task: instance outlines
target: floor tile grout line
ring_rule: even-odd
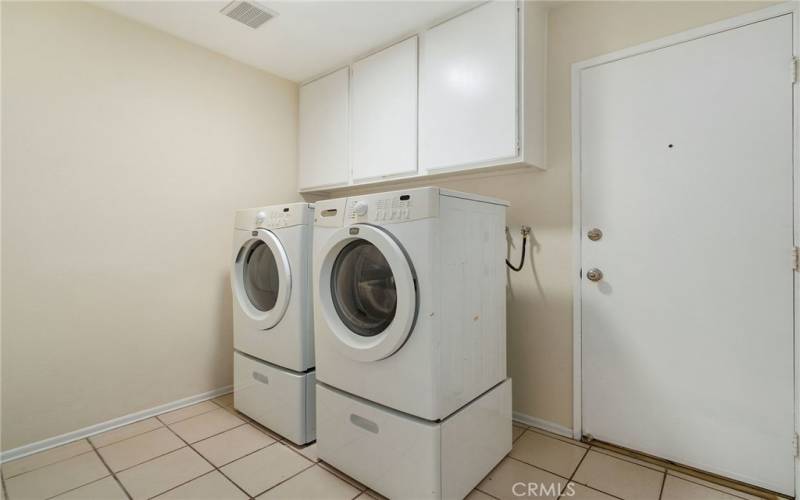
[[[175,431],[170,428],[170,431],[174,434],[185,443],[189,448],[200,456],[204,460],[215,470],[218,472],[225,478],[229,481],[238,489],[244,493],[249,499],[253,497],[239,485],[234,481],[207,458],[184,439]],[[188,481],[175,487],[181,486],[198,478],[196,477]],[[165,492],[161,492],[159,495],[163,494]],[[241,427],[238,426],[234,428]],[[227,432],[226,430],[222,432]],[[228,429],[231,430],[233,429]]]
[[[8,478],[4,478],[4,481],[17,478],[33,472],[41,470],[61,463],[78,457],[92,453],[96,453],[93,447],[92,449],[86,451],[59,461],[58,461],[38,467],[29,471],[12,476]]]
[[[99,448],[105,448],[143,435],[163,428],[168,428],[172,424],[167,424],[157,417],[164,414],[158,414],[116,428],[105,431],[60,445],[50,449],[55,449],[59,447],[80,442],[81,441],[86,441],[92,449],[84,452],[55,461],[14,475],[7,478],[0,475],[0,480],[5,498],[9,500],[8,492],[5,483],[6,479],[10,479],[54,465],[86,454],[93,451],[99,458],[118,484],[122,487],[123,491],[129,499],[132,498],[116,476],[117,472],[123,472],[140,465],[173,452],[180,448],[170,451],[116,472],[113,471],[99,452]],[[158,427],[144,431],[117,441],[98,447],[92,442],[91,438],[129,426],[137,423],[145,421],[149,419],[153,419],[160,424]],[[228,408],[215,401],[213,399],[209,399],[188,405],[182,408],[185,408],[208,401],[214,404],[217,408],[173,422],[173,424],[214,411],[220,408],[224,409]],[[58,493],[58,495],[62,494],[98,481],[109,476],[104,477],[65,491]],[[208,439],[222,433],[222,432],[203,439]],[[248,423],[243,421],[241,425],[234,427],[235,428]],[[44,453],[50,450],[44,450],[38,453]],[[228,393],[217,397],[225,396],[232,393]],[[28,456],[35,456],[35,453]],[[176,411],[182,409],[179,409],[169,411]],[[7,463],[12,463],[12,460]],[[175,432],[170,429],[171,432]]]
[[[11,479],[56,464],[76,457],[90,452],[92,450],[88,450],[68,457],[57,460],[53,462],[35,467],[34,468],[11,476],[5,477],[0,474],[3,480]],[[82,440],[86,440],[88,443],[88,438],[83,438],[78,440],[46,450],[39,452],[7,462],[8,463],[12,463],[17,460],[20,460],[24,458],[31,457],[39,453],[44,453],[50,450],[58,448],[58,447],[76,443]],[[89,442],[89,443],[91,447],[91,443]]]
[[[308,466],[279,482],[255,495],[253,495],[253,499],[268,492],[293,478],[314,467],[318,467],[318,464],[313,462]]]
[[[665,486],[666,478],[667,475],[665,470],[663,474],[659,493],[658,500],[661,500],[662,498]]]
[[[626,462],[653,470],[657,472],[663,472],[668,469],[668,467],[650,463],[636,458],[637,457],[629,457],[623,454],[595,445],[591,445],[590,449],[603,454]],[[649,464],[644,466],[643,463]],[[656,468],[664,469],[663,471]]]
[[[96,444],[91,441],[91,437],[99,436],[103,433],[97,435],[86,438],[93,447],[98,449],[103,448],[135,438],[148,433],[159,429],[167,425],[164,424],[154,416],[155,417],[149,417],[155,419],[159,424],[159,426],[127,437],[101,446],[97,446]],[[127,426],[123,426],[114,430],[105,432],[109,432],[126,427]],[[138,422],[134,422],[133,424],[127,424],[129,425],[133,425]],[[142,422],[149,419],[146,419],[139,421]]]
[[[225,467],[233,463],[256,453],[272,446],[276,444],[281,444],[277,441],[275,441],[262,447],[247,453],[235,459],[218,466],[214,466],[220,468]],[[193,449],[202,455],[201,452],[190,445]]]
[[[297,449],[291,444],[284,443],[283,439],[280,443],[299,455],[311,461],[315,464],[319,462],[319,458],[315,459],[312,459],[304,455]],[[309,447],[316,443],[316,439],[313,443],[310,443],[306,445],[304,445],[304,448]]]
[[[590,451],[595,447],[591,446],[586,450],[586,452],[580,461],[570,477],[569,481],[574,483],[579,484],[593,490],[618,499],[623,500],[622,498],[616,495],[600,489],[591,485],[582,483],[576,480],[575,477],[579,468],[588,456]]]
[[[621,497],[618,496],[599,489],[597,487],[589,486],[589,485],[572,480],[571,482],[579,485],[607,496],[620,500],[626,500]],[[564,498],[563,496],[559,498]]]
[[[60,496],[74,491],[79,489],[113,477],[113,473],[99,478],[72,488],[62,491],[58,492],[57,494],[46,497],[44,500],[49,500],[54,499]]]
[[[316,463],[323,469],[349,484],[359,490],[363,493],[367,491],[374,491],[369,487],[360,482],[336,468],[332,465],[326,462],[321,459],[319,459]],[[339,474],[343,475],[361,486],[356,486],[340,476]],[[320,464],[325,464],[324,466]]]
[[[164,414],[158,414],[105,431],[101,432],[72,441],[38,452],[7,462],[9,463],[49,451],[85,440],[94,449],[104,448],[148,433],[171,424],[166,424],[158,417]],[[159,424],[159,426],[101,446],[97,446],[92,442],[92,438],[101,436],[103,434],[115,431],[137,423],[143,422],[150,419],[155,419]],[[81,453],[60,459],[51,463],[39,466],[21,473],[10,476],[7,478],[3,476],[2,480],[9,479],[58,463],[62,462],[89,452],[87,451]],[[228,409],[211,399],[208,399],[174,410],[169,411],[175,411],[208,401],[213,403],[220,408]],[[206,412],[173,422],[175,423],[209,412]],[[213,409],[209,411],[217,411]]]
[[[713,486],[699,483],[702,479],[685,473],[681,473],[692,479],[683,478],[670,473],[670,471],[680,473],[682,472],[676,469],[667,461],[661,461],[666,465],[660,465],[641,460],[634,457],[629,457],[623,454],[601,446],[591,445],[590,449],[610,457],[614,458],[658,472],[671,475],[676,478],[683,479],[696,485],[701,486],[729,495],[739,498],[743,500],[748,500],[738,495],[743,494],[764,498],[757,494],[744,491],[709,480],[704,480]],[[721,490],[720,488],[727,488],[735,493],[728,491]],[[647,464],[646,466],[633,460],[638,460]],[[658,471],[657,467],[663,469]]]
[[[153,416],[156,418],[165,426],[171,425],[212,412],[220,409],[224,409],[226,408],[211,400],[203,401],[164,413]],[[209,402],[215,405],[217,407],[206,411],[199,413],[168,423],[158,417],[160,417],[169,413],[176,412],[197,405],[204,403],[205,402]]]
[[[503,458],[507,458],[515,461],[532,467],[545,472],[556,476],[562,479],[569,481],[569,478],[557,473],[525,461],[511,456],[507,455]]]
[[[525,430],[541,435],[570,444],[574,445],[579,447],[588,449],[589,445],[580,441],[564,436],[557,434],[535,427],[529,427]]]
[[[578,470],[588,455],[590,448],[589,449],[585,449],[585,451],[581,457],[578,463],[572,472],[567,480],[567,487],[571,482],[575,482],[574,478]],[[559,497],[559,499],[564,498],[563,492]],[[581,483],[576,483],[579,484]]]
[[[246,425],[250,425],[246,421],[241,424],[208,436],[196,441],[190,443],[180,436],[177,436],[180,438],[190,446],[207,440],[221,435],[225,433],[239,428]],[[176,431],[168,426],[167,426],[174,434],[178,435]]]
[[[589,453],[591,447],[585,449],[585,451],[569,478],[567,484],[568,485],[571,483],[579,484],[590,489],[619,499],[620,497],[617,496],[598,489],[587,484],[579,483],[574,479],[576,474],[578,470],[585,460]],[[564,498],[563,492],[559,497],[559,499]]]
[[[742,500],[749,500],[744,497],[740,496],[740,494],[745,494],[759,498],[767,498],[762,496],[738,490],[734,488],[724,486],[710,481],[705,481],[710,484],[705,484],[700,483],[701,479],[687,474],[683,474],[688,477],[677,476],[673,474],[669,474],[670,471],[675,472],[680,472],[673,469],[667,469],[666,475],[669,475],[677,479],[686,481],[699,486],[714,490],[721,493],[736,497]],[[718,488],[723,487],[727,488],[732,491],[726,491]],[[782,498],[777,496],[773,498]]]
[[[152,497],[148,497],[148,500],[157,498],[160,496],[172,491],[185,485],[193,481],[197,480],[215,472],[219,472],[214,469],[212,469],[200,475],[161,492]],[[248,498],[251,497],[245,493]]]
[[[99,452],[96,446],[89,440],[89,444],[92,448],[101,461],[108,470],[123,492],[129,500],[132,500],[132,496],[127,490],[120,480],[117,478],[116,474],[107,463],[105,459]]]
[[[158,414],[108,430],[72,441],[67,442],[49,449],[40,451],[8,462],[9,463],[49,451],[85,440],[94,449],[104,448],[142,435],[157,430],[162,427],[166,427],[172,424],[166,424],[158,417],[164,414]],[[92,442],[92,438],[101,436],[103,434],[115,431],[137,423],[143,422],[150,419],[154,419],[159,423],[159,427],[153,428],[98,447]],[[15,477],[64,461],[89,452],[88,451],[64,458],[54,462],[33,468],[24,472],[7,477],[9,478],[2,477],[3,480]],[[175,411],[208,401],[213,403],[220,408],[227,409],[227,407],[223,406],[211,399],[197,402],[171,411]],[[175,423],[209,412],[206,412],[173,422]],[[213,409],[209,411],[217,411]]]
[[[183,445],[165,452],[138,463],[129,466],[112,473],[116,474],[120,474],[128,471],[139,466],[150,462],[159,458],[161,458],[172,453],[187,447],[186,445]]]
[[[90,441],[90,445],[99,453],[99,449],[103,449],[131,440],[162,429],[167,427],[166,425],[162,425],[158,427],[124,439],[105,445],[99,447]]]
[[[578,470],[588,455],[591,448],[587,449],[586,449],[584,453],[573,471],[568,479],[568,481],[573,481],[575,476],[576,475]]]
[[[244,414],[239,412],[233,408],[226,408],[229,412],[238,418],[243,419],[245,423],[249,424],[255,428],[255,429],[273,439],[277,442],[281,442],[286,438],[265,427],[261,424],[253,419]]]
[[[107,463],[103,456],[99,452],[97,448],[93,443],[89,442],[90,445],[99,459],[103,464],[109,472],[111,476],[120,487],[128,499],[132,500],[132,496],[125,487],[122,483],[117,477],[115,473]]]
[[[497,500],[501,500],[499,498],[486,492],[486,491],[480,489],[479,486],[480,484],[473,489],[479,491],[482,493],[488,496],[493,499]],[[481,483],[483,481],[482,479]]]

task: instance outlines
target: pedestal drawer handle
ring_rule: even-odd
[[[376,434],[379,432],[379,426],[374,422],[365,418],[355,414],[351,414],[350,419],[351,423],[363,429]]]
[[[252,372],[252,378],[255,380],[264,384],[268,384],[269,380],[267,376],[258,372],[253,371],[255,372]]]

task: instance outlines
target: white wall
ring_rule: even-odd
[[[2,18],[2,448],[8,449],[232,383],[231,301],[228,280],[234,209],[299,199],[296,190],[296,85],[84,3],[2,2]]]

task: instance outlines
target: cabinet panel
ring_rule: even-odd
[[[518,123],[517,110],[518,97],[517,58],[517,2],[497,1],[481,6],[431,29],[423,34],[421,50],[419,146],[421,170],[445,169],[517,156]]]
[[[300,87],[299,100],[299,176],[298,183],[300,190],[304,189],[345,185],[349,182],[348,131],[349,68],[344,68]]]
[[[351,147],[353,181],[360,181],[416,173],[417,167],[417,37],[413,37],[352,64],[351,100],[352,110]]]

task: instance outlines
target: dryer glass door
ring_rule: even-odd
[[[325,320],[335,337],[337,347],[348,357],[361,361],[375,361],[388,357],[401,348],[413,329],[418,311],[418,291],[414,269],[401,246],[387,230],[366,224],[356,224],[342,229],[333,235],[322,252],[323,257],[319,271],[319,301]]]

